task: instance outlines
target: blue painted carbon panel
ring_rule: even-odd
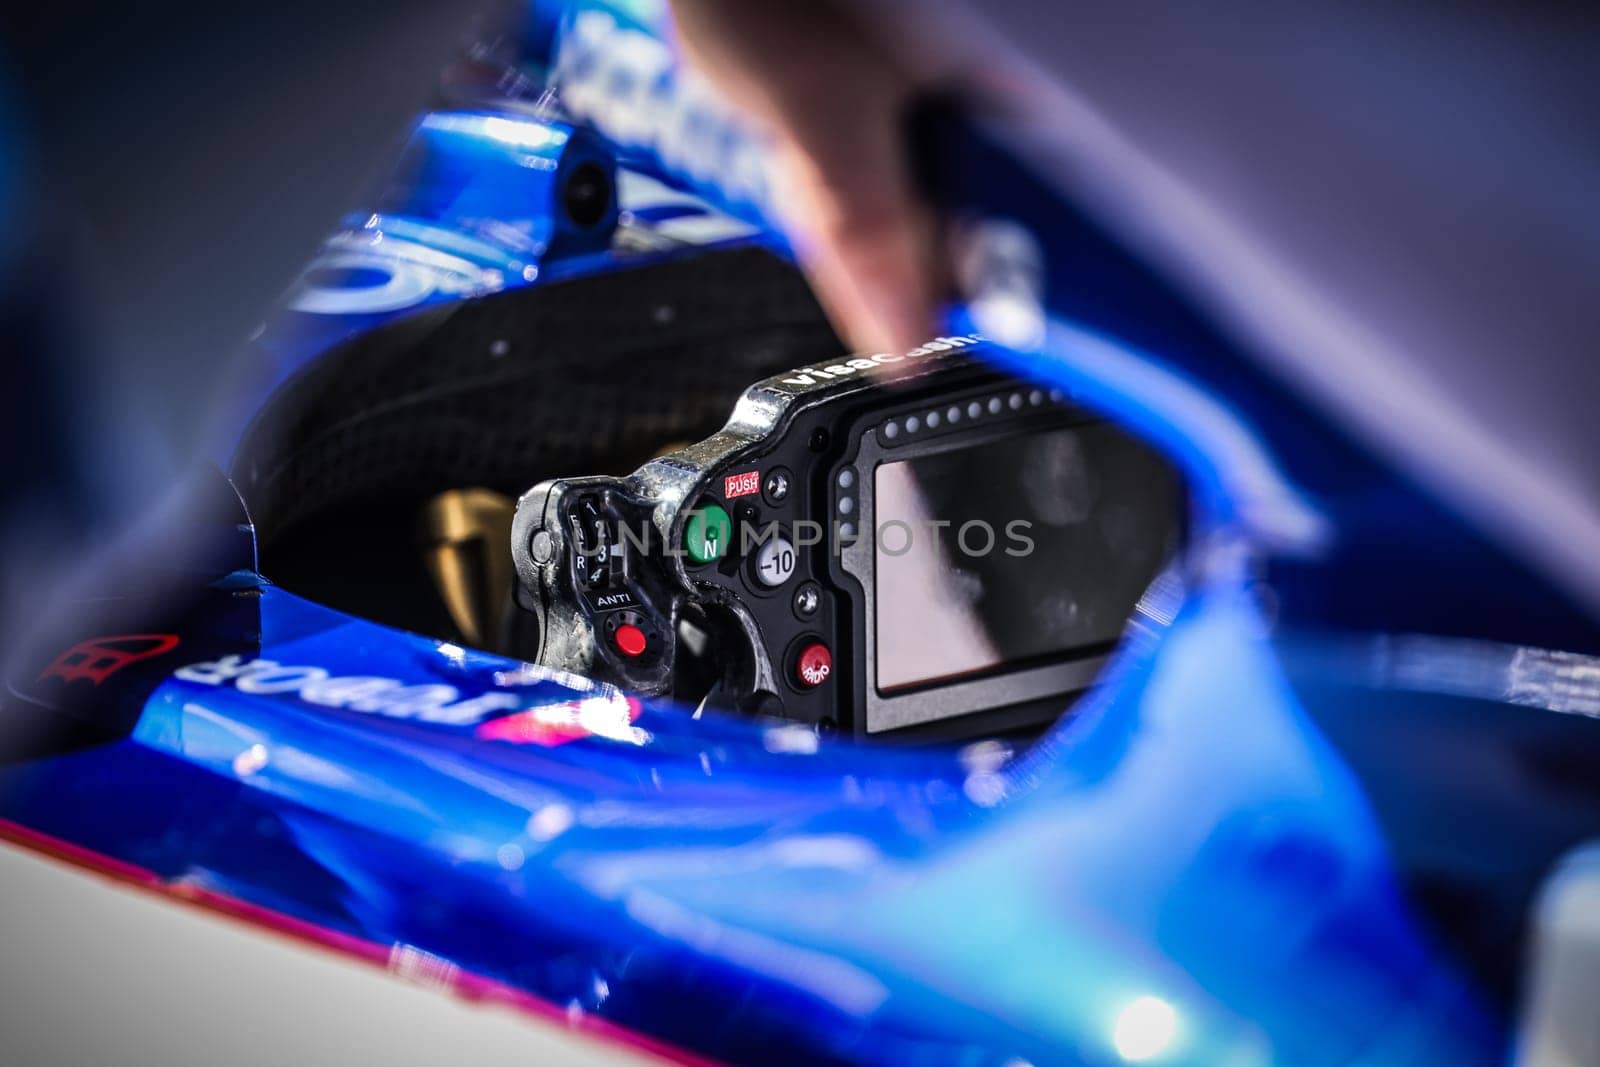
[[[261,647],[181,666],[180,650],[128,740],[5,772],[4,817],[175,878],[381,944],[411,945],[469,971],[717,1056],[743,1060],[926,1062],[1118,1062],[1133,1006],[1168,1005],[1173,1023],[1160,1062],[1343,1062],[1405,1036],[1391,1063],[1424,1047],[1453,1063],[1489,1061],[1497,1044],[1487,1017],[1430,953],[1402,909],[1378,834],[1349,776],[1309,726],[1283,681],[1248,600],[1226,584],[1192,595],[1170,627],[1139,621],[1113,679],[1076,717],[1014,763],[991,743],[950,752],[871,747],[661,707],[640,708],[608,689],[348,618],[268,586],[260,592]]]

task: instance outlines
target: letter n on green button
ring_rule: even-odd
[[[685,549],[690,558],[697,563],[707,563],[719,559],[727,552],[731,536],[731,520],[725,509],[718,505],[708,504],[691,513],[685,527]]]

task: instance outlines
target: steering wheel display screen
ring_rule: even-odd
[[[1103,646],[1116,639],[1145,589],[1172,550],[1179,493],[1173,473],[1157,454],[1107,423],[1016,436],[878,465],[874,474],[877,690],[887,693],[991,673]]]

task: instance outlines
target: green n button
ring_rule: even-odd
[[[697,563],[707,563],[719,559],[727,552],[731,536],[731,520],[725,509],[715,504],[708,504],[691,513],[685,527],[685,548],[690,558]]]

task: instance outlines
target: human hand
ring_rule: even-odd
[[[902,121],[918,82],[879,47],[858,21],[829,0],[783,5],[744,0],[672,0],[677,27],[690,61],[774,140],[776,151],[775,189],[786,226],[821,302],[847,343],[863,351],[906,351],[936,331],[935,306],[943,286],[934,216],[913,189]]]

